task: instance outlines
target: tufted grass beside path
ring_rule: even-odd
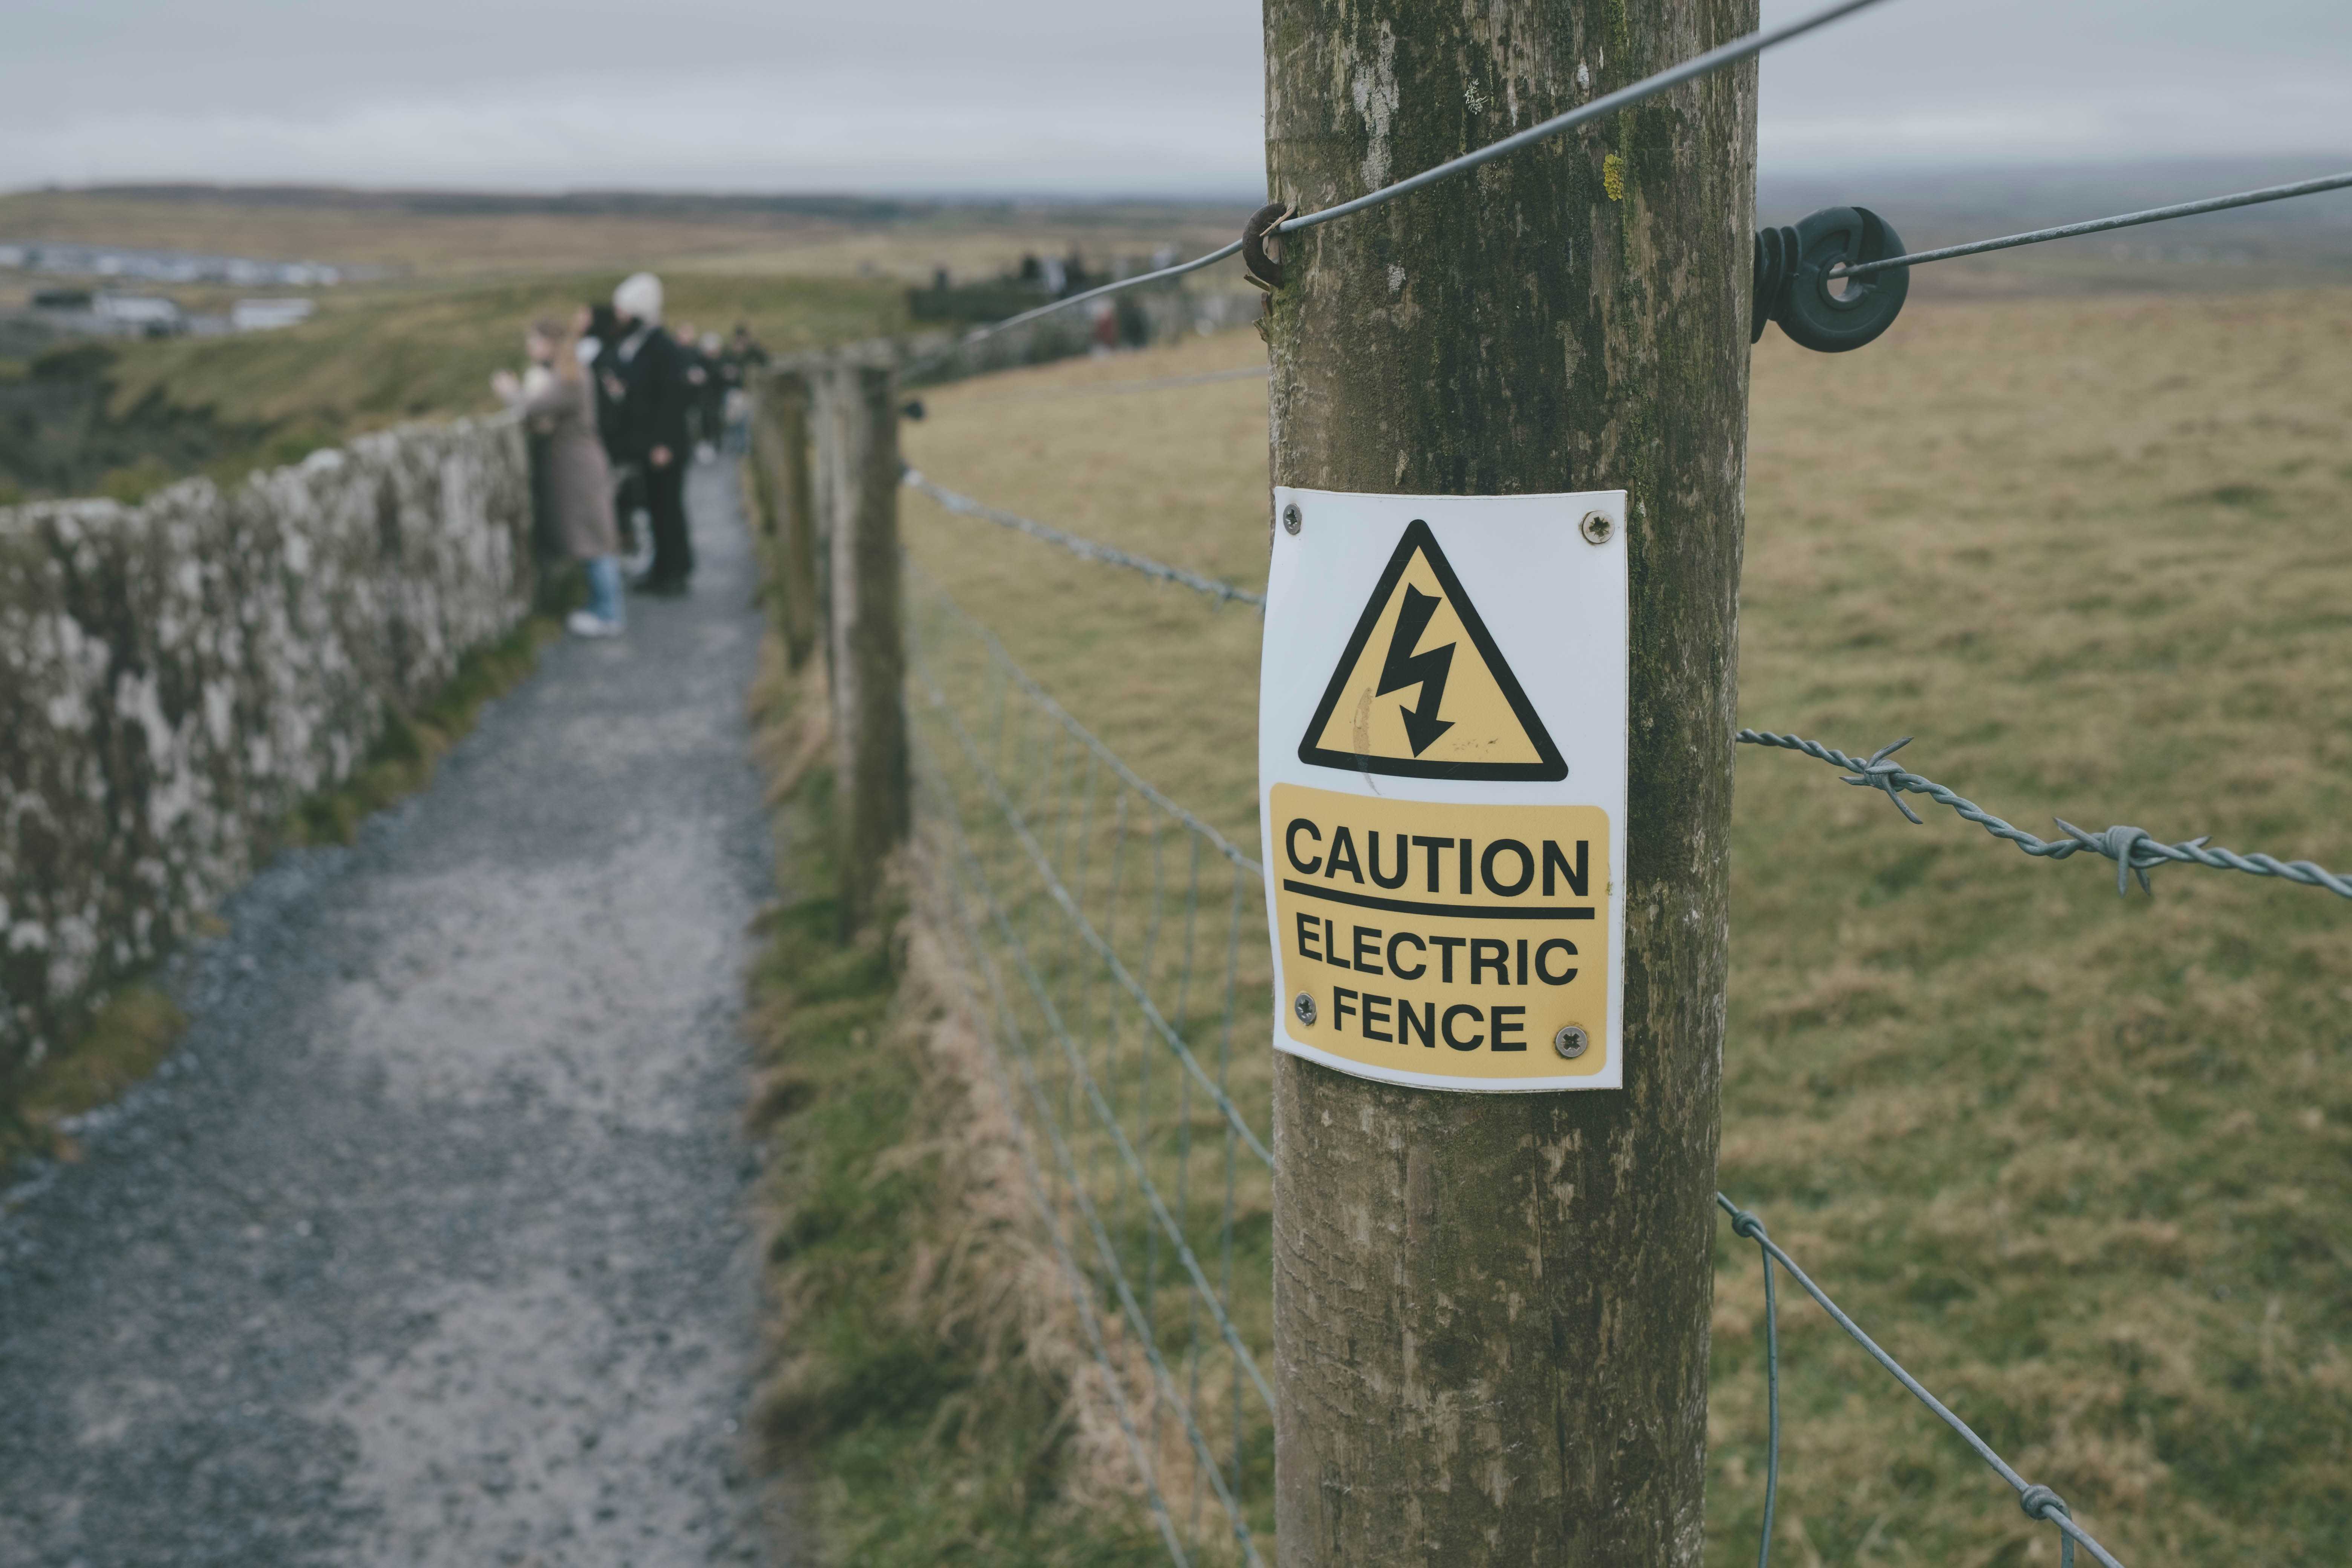
[[[2157,872],[2155,896],[2118,900],[2107,861],[2034,862],[1930,805],[1922,827],[1806,758],[1742,749],[1735,814],[1733,952],[1721,1183],[1901,1359],[2130,1563],[2339,1563],[2352,1543],[2352,904],[2313,889],[2194,868]],[[1756,352],[1741,653],[1740,721],[1864,752],[1909,733],[1908,766],[2041,833],[2055,816],[2352,868],[2352,290],[2252,296],[1916,304],[1885,340],[1854,355],[1811,357],[1772,334]],[[1117,360],[1045,367],[926,393],[929,418],[906,431],[907,458],[942,484],[1066,529],[1244,584],[1262,584],[1267,520],[1264,388],[1246,379],[1128,394],[1108,384],[1261,363],[1256,339],[1238,334]],[[914,561],[1001,635],[1015,659],[1151,782],[1241,841],[1253,842],[1256,619],[908,498],[904,527]],[[1793,1290],[1782,1291],[1785,1432],[1778,1554],[1791,1563],[2055,1564],[2053,1534]],[[1752,1562],[1763,1482],[1762,1291],[1753,1249],[1718,1231],[1707,1563]]]
[[[1150,1562],[1160,1547],[1072,1389],[1087,1363],[1053,1261],[1044,1253],[997,1095],[940,958],[939,925],[902,881],[877,920],[848,942],[840,941],[834,864],[835,793],[821,666],[793,677],[772,634],[752,698],[756,749],[772,784],[782,899],[761,917],[746,1028],[758,1077],[748,1125],[766,1149],[759,1200],[766,1263],[768,1351],[756,1415],[761,1448],[796,1500],[791,1510],[816,1562],[861,1568],[929,1568],[944,1563],[1101,1568]]]

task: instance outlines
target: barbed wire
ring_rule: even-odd
[[[2195,201],[1878,259],[1833,271],[1832,277],[1860,278],[1884,270],[2103,232],[2166,220],[2263,204],[2352,186],[2352,173],[2346,173]]]
[[[1853,1321],[1769,1235],[1762,1219],[1717,1192],[1715,1201],[1731,1219],[1733,1233],[1759,1244],[1766,1269],[1769,1425],[1771,1447],[1769,1454],[1765,1536],[1759,1546],[1759,1568],[1769,1568],[1773,1494],[1777,1488],[1780,1426],[1776,1305],[1771,1290],[1771,1269],[1776,1263],[1864,1350],[1966,1442],[1978,1456],[2019,1494],[2019,1505],[2028,1517],[2053,1524],[2062,1534],[2062,1568],[2072,1568],[2078,1542],[2107,1568],[2124,1568],[2114,1555],[2073,1520],[2069,1506],[2051,1487],[2027,1482],[2005,1459]]]
[[[1056,546],[1088,561],[1122,567],[1158,580],[1186,587],[1219,601],[1246,604],[1265,614],[1265,595],[1082,537],[940,487],[918,470],[908,467],[902,475],[902,482],[953,512],[989,521]]]
[[[1276,1406],[1274,1392],[1177,1218],[1185,1203],[1180,1188],[1173,1211],[1146,1168],[1140,1145],[1126,1133],[1065,1012],[1030,958],[1026,940],[989,883],[942,780],[929,793],[948,803],[960,938],[982,973],[1042,1131],[1126,1321],[1133,1328],[1161,1399],[1174,1411],[1245,1556],[1255,1562],[1256,1547],[1193,1412],[1153,1341],[1147,1300],[1139,1297],[1031,1061],[1025,1032],[1010,1008],[1003,979],[961,902],[966,885],[978,896],[1095,1120],[1149,1209],[1150,1228],[1172,1243],[1196,1303],[1206,1303],[1213,1331],[1269,1414]],[[1715,1194],[1736,1235],[1757,1243],[1764,1272],[1768,1447],[1759,1568],[1769,1568],[1780,1467],[1781,1420],[1776,1268],[1785,1270],[1849,1337],[1959,1436],[2016,1493],[2022,1512],[2060,1532],[2062,1568],[2073,1568],[2078,1545],[2106,1568],[2124,1568],[2117,1557],[2073,1519],[2069,1504],[2049,1486],[2030,1481],[1860,1327],[1769,1234],[1761,1217]],[[2088,848],[2117,859],[2120,878],[2181,858],[2336,887],[2341,880],[2315,868],[2187,846],[2160,846],[2137,828],[2042,841],[1890,761],[1908,737],[1864,759],[1801,737],[1742,729],[1739,742],[1796,751],[1846,770],[1848,784],[1881,790],[1915,823],[1921,820],[1901,796],[1922,793],[2031,853],[2059,859]],[[1050,901],[1220,1112],[1229,1135],[1271,1168],[1271,1156],[1219,1083],[1213,1081],[1105,935],[1097,930],[929,666],[918,640],[915,674],[995,814],[1010,828]],[[992,664],[1148,800],[1219,850],[1240,876],[1260,871],[1256,862],[1150,786],[1014,666],[992,632],[934,584],[932,594],[987,649]],[[1158,1482],[1089,1303],[1081,1310],[1096,1357],[1113,1386],[1116,1413],[1172,1558],[1183,1562]],[[1025,1169],[1075,1292],[1086,1293],[1085,1273],[1063,1239],[1033,1157],[1024,1152]],[[929,781],[939,780],[939,763],[919,744],[918,771]],[[992,1067],[1010,1105],[1016,1098],[1000,1058]]]
[[[2061,860],[2085,850],[2117,862],[2117,893],[2127,894],[2131,878],[2137,876],[2143,890],[2153,891],[2147,872],[2169,864],[2192,864],[2321,888],[2352,900],[2352,879],[2329,871],[2308,860],[2282,861],[2267,854],[2248,854],[2208,847],[2210,835],[2168,844],[2137,826],[2114,826],[2095,834],[2053,817],[2069,837],[2047,840],[2013,826],[1941,784],[1906,771],[1889,758],[1911,741],[1907,736],[1864,758],[1856,758],[1832,747],[1795,736],[1743,728],[1736,733],[1736,742],[1798,752],[1847,771],[1843,783],[1884,792],[1914,825],[1923,820],[1901,797],[1904,792],[1925,795],[2032,857]]]

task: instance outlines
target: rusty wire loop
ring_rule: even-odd
[[[1890,758],[1911,741],[1906,736],[1864,759],[1801,737],[1744,728],[1737,732],[1736,742],[1798,752],[1846,771],[1845,784],[1882,791],[1914,825],[1923,820],[1902,798],[1904,793],[1922,794],[2032,857],[2062,860],[2084,850],[2117,862],[2117,893],[2128,894],[2131,878],[2137,876],[2143,890],[2152,890],[2147,872],[2170,864],[2191,864],[2322,888],[2352,900],[2352,877],[2333,873],[2309,860],[2282,861],[2265,853],[2244,854],[2226,848],[2209,847],[2210,835],[2168,844],[2140,827],[2117,825],[2095,833],[2053,817],[2067,837],[2044,839],[2017,827],[1941,784],[1906,771]]]
[[[1183,586],[1223,603],[1242,603],[1255,607],[1262,616],[1265,607],[1265,595],[1079,536],[945,489],[910,467],[902,473],[902,484],[927,496],[952,512],[991,521],[1056,546],[1090,562],[1118,566],[1157,580]]]
[[[2029,1518],[2050,1523],[2061,1532],[2063,1568],[2072,1568],[2078,1542],[2106,1568],[2124,1568],[2112,1553],[2073,1520],[2068,1504],[2049,1486],[2026,1481],[2003,1458],[1854,1322],[1769,1235],[1759,1215],[1741,1208],[1718,1191],[1715,1202],[1728,1215],[1735,1234],[1758,1244],[1764,1259],[1768,1289],[1768,1355],[1769,1442],[1765,1537],[1759,1547],[1759,1568],[1769,1568],[1771,1511],[1777,1482],[1780,1422],[1778,1387],[1777,1326],[1771,1320],[1770,1269],[1777,1264],[1865,1352],[1969,1445],[1980,1458],[2017,1492],[2020,1506]]]

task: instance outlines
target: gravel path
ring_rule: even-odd
[[[745,1075],[737,1029],[749,920],[772,889],[767,826],[745,746],[744,696],[761,626],[730,463],[692,475],[701,568],[689,601],[635,601],[626,639],[551,647],[539,674],[489,711],[422,796],[368,824],[356,848],[283,855],[224,911],[234,930],[179,966],[192,1031],[157,1079],[81,1128],[87,1158],[18,1186],[0,1214],[0,1566],[646,1564],[766,1562],[779,1552],[739,1436],[753,1363],[756,1269],[744,1208],[754,1157],[739,1131]]]

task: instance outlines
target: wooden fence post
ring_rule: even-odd
[[[807,371],[787,367],[768,377],[754,430],[755,458],[763,471],[772,511],[767,522],[773,534],[772,553],[778,596],[778,613],[791,668],[801,669],[817,646],[819,629],[816,518],[811,448],[811,391]]]
[[[1622,1089],[1517,1095],[1452,1093],[1371,1082],[1276,1054],[1274,1234],[1278,1553],[1286,1568],[1538,1563],[1617,1568],[1698,1563],[1703,1531],[1708,1322],[1727,943],[1727,843],[1733,765],[1735,608],[1741,551],[1756,74],[1750,62],[1377,209],[1287,237],[1268,316],[1275,483],[1366,492],[1483,496],[1622,488],[1629,492],[1631,720]],[[1265,0],[1268,160],[1276,198],[1314,211],[1475,148],[1753,28],[1755,0],[1513,0],[1466,7],[1400,0]]]
[[[821,468],[831,486],[827,635],[836,748],[840,917],[845,936],[864,924],[878,907],[883,863],[908,834],[911,817],[898,500],[901,474],[895,371],[853,363],[826,370],[818,401],[820,438],[831,444]]]

